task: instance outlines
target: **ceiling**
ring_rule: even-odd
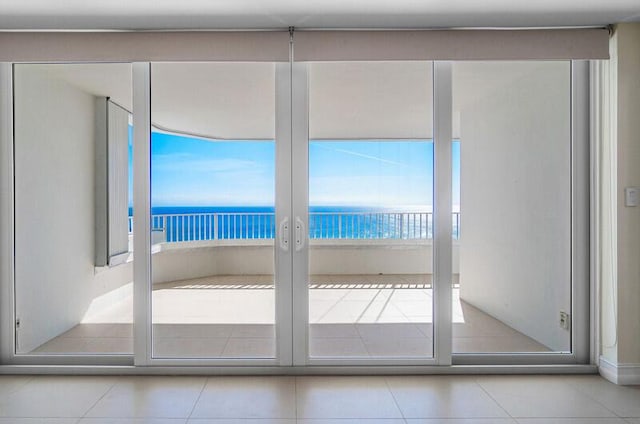
[[[396,62],[324,62],[309,64],[309,136],[314,139],[371,138],[406,139],[427,139],[432,137],[432,83],[431,62],[422,61]],[[152,69],[152,122],[158,129],[216,139],[273,139],[275,135],[275,65],[271,63],[154,63]],[[552,82],[559,83],[568,94],[570,87],[570,65],[567,61],[500,62],[474,62],[456,62],[453,66],[453,95],[454,137],[459,137],[461,110],[478,106],[494,91],[513,85]],[[20,85],[35,78],[53,83],[60,82],[95,96],[108,97],[128,110],[132,110],[132,89],[131,64],[16,64],[16,95],[20,95]]]
[[[92,0],[3,0],[0,4],[0,29],[116,29],[120,30],[167,29],[185,29],[284,28],[291,26],[302,28],[426,28],[469,27],[533,27],[556,26],[598,26],[621,22],[640,21],[640,0],[403,0],[134,0]]]

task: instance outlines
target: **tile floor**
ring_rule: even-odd
[[[318,275],[311,278],[309,298],[310,308],[310,354],[316,357],[392,357],[433,356],[432,291],[428,275]],[[153,294],[154,357],[273,357],[275,353],[274,321],[275,301],[271,276],[217,276],[156,285]],[[37,348],[33,353],[131,353],[133,349],[132,318],[133,302],[131,293],[108,308],[90,309],[82,323]],[[453,290],[453,352],[548,352],[548,348],[461,300],[458,289]]]
[[[424,376],[350,377],[328,376],[278,377],[160,377],[122,376],[118,377],[60,376],[0,376],[0,423],[25,424],[47,423],[54,424],[197,424],[224,424],[239,423],[266,424],[288,423],[313,424],[573,424],[640,424],[640,387],[615,386],[598,376]]]

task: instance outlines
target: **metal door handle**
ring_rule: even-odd
[[[285,217],[280,223],[279,228],[279,238],[280,248],[285,252],[289,250],[289,217]]]

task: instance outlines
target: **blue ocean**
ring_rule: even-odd
[[[238,239],[271,239],[275,237],[277,226],[274,207],[254,206],[163,206],[152,208],[152,230],[162,231],[167,242]],[[403,207],[395,209],[371,207],[333,206],[311,206],[309,212],[309,238],[314,239],[431,239],[433,234],[433,216],[430,208]],[[459,213],[454,213],[452,218],[454,238],[458,238],[460,222]]]

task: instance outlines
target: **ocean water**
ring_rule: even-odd
[[[273,207],[253,206],[165,206],[152,208],[152,228],[157,231],[164,231],[166,241],[170,242],[221,239],[271,239],[275,237],[277,225]],[[394,209],[374,207],[328,206],[311,206],[309,212],[309,237],[313,239],[431,239],[433,234],[433,216],[429,208],[406,207]],[[459,214],[454,213],[452,218],[454,238],[459,237]]]

